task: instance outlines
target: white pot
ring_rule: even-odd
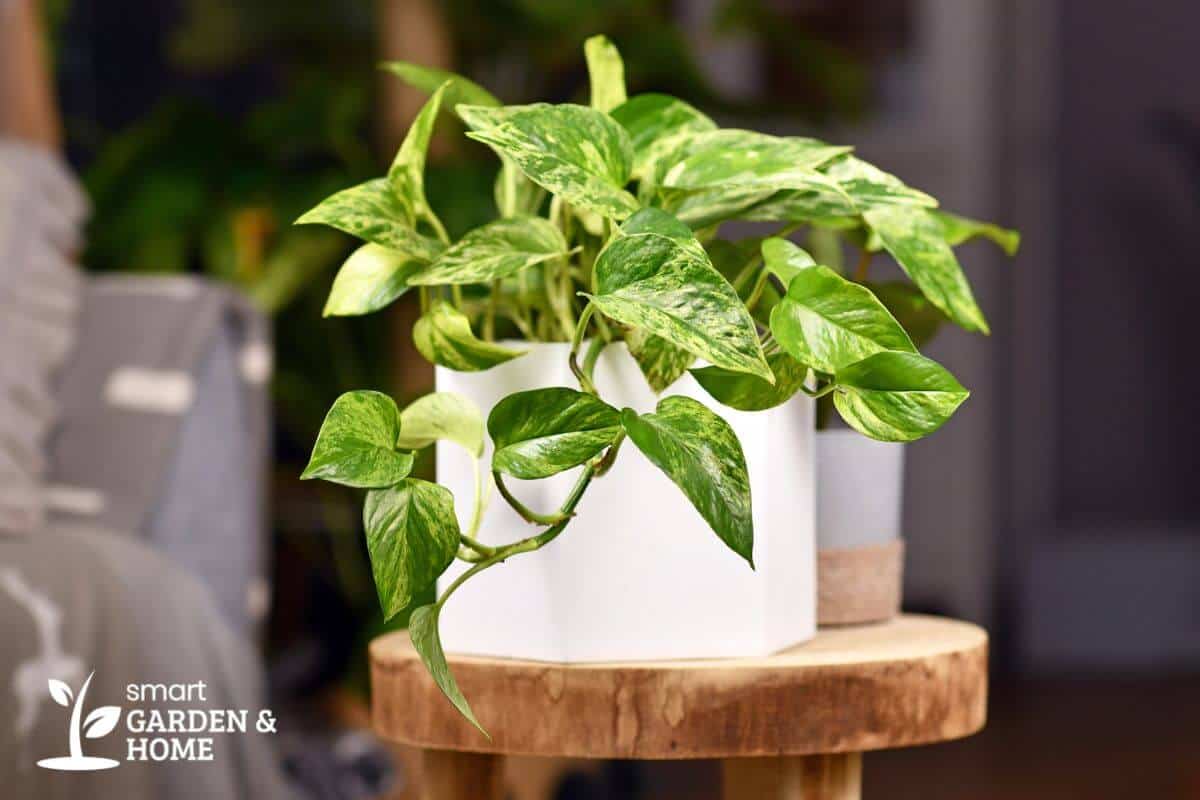
[[[888,619],[899,611],[903,560],[901,533],[904,455],[904,445],[875,441],[849,429],[820,430],[816,436],[817,457],[818,614],[821,625],[861,623]]]
[[[813,402],[803,395],[769,412],[745,413],[718,406],[688,374],[663,393],[691,396],[723,415],[740,437],[749,468],[755,523],[754,571],[720,540],[671,481],[627,440],[613,468],[590,486],[566,532],[542,550],[513,558],[470,579],[448,600],[441,617],[442,640],[447,651],[561,662],[583,662],[767,655],[813,637],[816,625],[813,444]],[[437,368],[437,390],[462,393],[487,413],[503,396],[526,389],[576,385],[567,365],[568,345],[555,343],[515,343],[529,353],[483,373],[463,373]],[[614,344],[602,352],[593,377],[602,397],[613,406],[652,412],[657,401],[623,344]],[[438,481],[454,492],[461,523],[467,525],[474,477],[469,456],[454,444],[438,444]],[[574,470],[540,481],[506,480],[515,495],[530,507],[548,513],[558,507],[579,473]],[[488,544],[508,543],[536,532],[496,496],[481,527],[480,538]],[[459,561],[440,581],[441,589],[466,568]]]

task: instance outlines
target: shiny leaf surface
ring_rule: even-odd
[[[482,455],[484,442],[484,424],[482,414],[476,405],[463,396],[448,392],[435,392],[419,398],[404,409],[400,414],[401,425],[397,445],[402,448],[415,450],[428,446],[438,440],[452,441],[460,445],[477,458]]]
[[[594,396],[564,387],[557,387],[516,393],[505,398],[496,405],[488,417],[488,431],[494,442],[493,470],[522,479],[544,478],[583,464],[612,443],[620,430],[620,416],[616,410]]]
[[[308,465],[301,476],[302,479],[321,479],[357,488],[380,488],[394,485],[406,477],[412,469],[413,457],[411,453],[397,451],[396,444],[400,430],[400,416],[394,401],[387,395],[373,391],[353,391],[341,395],[334,403],[323,422]]]
[[[933,432],[943,424],[966,399],[969,394],[947,370],[935,362],[916,353],[881,352],[843,368],[834,376],[838,387],[834,394],[834,403],[841,416],[849,425],[865,435],[881,441],[911,441]]]
[[[626,343],[630,353],[638,365],[652,390],[659,394],[678,380],[696,360],[695,355],[658,336],[639,328],[633,328],[626,335]]]
[[[591,92],[591,107],[603,112],[609,112],[627,100],[623,60],[614,44],[603,36],[593,36],[585,41],[585,55],[589,72]]]
[[[633,178],[640,178],[645,176],[657,160],[670,151],[679,135],[715,130],[717,126],[710,118],[686,102],[664,94],[649,93],[637,95],[612,110],[611,114],[627,131],[631,138],[634,153]]]
[[[413,611],[409,623],[409,634],[411,642],[437,686],[465,718],[484,735],[488,736],[487,732],[478,721],[468,702],[461,692],[447,663],[440,639],[438,628],[439,607],[433,605],[419,607]]]
[[[804,383],[808,373],[808,367],[798,362],[785,352],[779,351],[767,355],[767,362],[775,378],[775,383],[771,384],[756,376],[731,371],[718,367],[707,367],[690,370],[693,376],[706,392],[723,405],[742,411],[761,411],[775,407],[791,399]]]
[[[567,245],[558,227],[541,217],[513,217],[498,220],[468,232],[462,239],[449,247],[431,264],[410,277],[410,282],[415,285],[487,283],[514,275],[524,269],[565,254]]]
[[[388,178],[377,178],[334,194],[299,218],[295,224],[323,224],[396,252],[427,261],[434,260],[443,247],[439,243],[417,232],[413,225],[408,207],[399,200]]]
[[[769,273],[779,279],[785,288],[789,285],[794,277],[804,270],[816,265],[816,263],[811,255],[790,241],[776,237],[772,237],[764,241],[761,248],[765,266]]]
[[[447,82],[435,90],[415,118],[390,167],[388,177],[398,200],[406,209],[408,217],[414,224],[417,219],[429,217],[433,214],[427,202],[424,185],[424,174],[428,148],[444,93],[453,83]]]
[[[409,278],[426,266],[425,262],[369,242],[357,249],[343,264],[335,278],[323,312],[324,316],[350,316],[371,313],[387,306],[404,293],[410,286]]]
[[[459,371],[481,371],[524,354],[518,351],[478,339],[472,331],[467,317],[447,303],[438,302],[415,323],[413,331],[414,344],[422,355],[432,363]]]
[[[864,211],[870,208],[883,205],[896,205],[936,207],[937,201],[925,193],[907,186],[896,177],[855,156],[846,156],[827,166],[823,172],[839,184],[860,210]]]

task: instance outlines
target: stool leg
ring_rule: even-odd
[[[503,800],[503,765],[500,757],[493,755],[437,750],[425,750],[422,757],[421,800]]]
[[[844,754],[789,757],[738,758],[726,759],[722,762],[724,800],[861,800],[861,753]]]

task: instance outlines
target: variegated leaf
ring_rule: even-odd
[[[952,248],[979,236],[990,240],[1004,251],[1010,257],[1016,255],[1020,242],[1020,232],[990,223],[975,220],[945,211],[932,211],[932,215],[942,226],[944,239]]]
[[[806,189],[816,181],[823,185],[830,183],[822,177],[814,178],[813,173],[820,167],[850,152],[852,148],[830,145],[815,139],[800,137],[778,137],[740,129],[721,129],[687,137],[671,156],[679,161],[670,165],[665,164],[659,185],[681,189],[731,188],[788,189]]]
[[[434,262],[410,277],[410,282],[415,285],[487,283],[514,275],[522,270],[548,260],[565,256],[567,244],[559,228],[545,219],[538,217],[514,217],[497,220],[467,233],[462,239],[445,250]]]
[[[424,66],[402,61],[390,61],[380,65],[382,69],[395,75],[409,85],[431,95],[441,87],[445,86],[442,103],[445,107],[452,110],[459,104],[498,106],[502,103],[486,89],[474,82],[458,74],[434,67]]]
[[[414,459],[411,453],[397,451],[396,444],[400,429],[399,411],[391,397],[376,391],[353,391],[341,395],[334,403],[323,422],[308,465],[301,476],[302,479],[321,479],[357,488],[380,488],[394,485],[406,477],[412,469]]]
[[[488,418],[488,430],[494,442],[493,470],[522,479],[537,479],[547,477],[583,464],[613,443],[620,430],[620,416],[616,410],[592,395],[563,387],[556,387],[521,392],[507,396],[494,407]]]
[[[931,302],[967,330],[989,333],[988,324],[974,297],[969,284],[951,248],[945,241],[941,224],[923,207],[898,205],[881,205],[864,212],[865,222],[880,239],[883,246]]]
[[[671,150],[674,145],[674,137],[687,133],[697,133],[714,130],[718,127],[710,118],[686,102],[664,94],[647,93],[635,96],[612,110],[611,114],[628,132],[632,141],[634,155],[632,178],[642,179],[659,158]]]
[[[613,43],[603,36],[589,37],[585,43],[585,55],[589,72],[591,91],[591,107],[603,112],[609,112],[627,100],[623,62],[619,52]]]
[[[456,708],[473,726],[490,739],[490,737],[475,716],[468,702],[462,693],[449,667],[441,644],[438,626],[440,607],[436,605],[427,605],[415,609],[410,617],[408,630],[411,642],[437,686]]]
[[[848,365],[882,350],[916,351],[906,332],[878,299],[864,286],[847,280],[826,267],[814,265],[800,271],[789,283],[787,293],[771,314],[771,330],[777,342],[796,360],[820,372],[831,374]]]
[[[651,388],[657,395],[677,381],[696,360],[695,355],[659,336],[650,333],[640,328],[633,328],[626,335],[626,343],[630,354],[635,360]]]
[[[916,353],[884,351],[845,367],[835,375],[834,403],[842,418],[851,426],[868,437],[883,441],[905,442],[917,439],[938,429],[969,396],[969,392],[941,365]]]
[[[409,288],[411,277],[426,266],[425,262],[368,242],[358,248],[343,264],[335,278],[323,312],[324,316],[350,316],[371,313],[389,305]]]
[[[677,485],[722,541],[752,566],[754,537],[749,476],[742,448],[735,433],[725,420],[697,401],[683,396],[671,396],[660,401],[654,414],[639,415],[631,409],[622,410],[621,421],[629,437],[642,453]]]
[[[554,105],[540,104],[491,108],[476,106],[459,106],[459,112],[471,129],[468,137],[487,143],[499,154],[512,160],[528,178],[576,206],[610,218],[623,219],[638,209],[637,201],[623,188],[629,179],[632,161],[632,147],[626,131],[608,115],[591,108],[570,104]]]
[[[426,261],[432,261],[442,249],[441,244],[417,232],[409,215],[409,210],[398,198],[388,178],[377,178],[334,194],[299,218],[295,224],[324,224],[393,251]]]
[[[778,406],[792,398],[805,382],[809,369],[776,347],[775,352],[769,352],[766,357],[775,378],[775,383],[771,384],[756,376],[735,372],[712,366],[691,370],[692,375],[706,392],[723,405],[742,411],[762,411]]]
[[[764,359],[754,322],[734,289],[711,264],[706,253],[687,226],[658,209],[645,209],[630,219],[600,255],[594,267],[596,292],[591,299],[606,316],[660,337],[713,364],[773,379]]]
[[[459,371],[481,371],[524,354],[518,351],[478,339],[471,330],[468,318],[448,304],[441,302],[436,304],[417,321],[413,330],[414,343],[420,353],[432,363]]]
[[[429,219],[433,213],[428,204],[424,186],[424,174],[428,148],[445,91],[454,84],[448,80],[436,89],[416,116],[389,169],[388,177],[399,202],[406,207],[409,218],[415,223],[419,219]]]
[[[460,541],[460,530],[455,512],[452,494],[442,486],[408,477],[393,487],[368,491],[364,507],[364,526],[375,585],[385,621],[409,606],[417,595],[432,584],[454,560]]]
[[[419,398],[404,409],[400,414],[401,427],[397,443],[399,447],[414,450],[424,448],[439,440],[452,441],[460,445],[477,458],[482,456],[484,441],[483,434],[484,424],[482,414],[478,407],[468,399],[458,394],[447,392],[435,392]]]
[[[765,267],[769,273],[778,278],[784,287],[788,287],[794,277],[804,270],[816,265],[816,263],[811,255],[790,241],[776,237],[772,237],[763,241],[761,249]]]
[[[855,156],[845,156],[828,165],[822,171],[838,183],[861,211],[881,205],[895,205],[937,207],[937,201],[929,195],[907,186],[896,177]]]

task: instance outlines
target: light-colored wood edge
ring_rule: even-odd
[[[418,747],[552,757],[663,759],[718,758],[857,752],[950,740],[975,733],[986,722],[987,634],[975,625],[906,614],[884,624],[822,631],[814,641],[771,657],[753,659],[570,665],[463,656],[449,658],[457,681],[492,738],[490,742],[463,720],[435,687],[402,631],[376,639],[371,646],[374,727],[382,736]]]
[[[904,547],[901,540],[897,539],[887,543],[851,548],[822,549],[818,553],[818,624],[822,626],[856,624],[885,621],[899,614],[901,603]]]

